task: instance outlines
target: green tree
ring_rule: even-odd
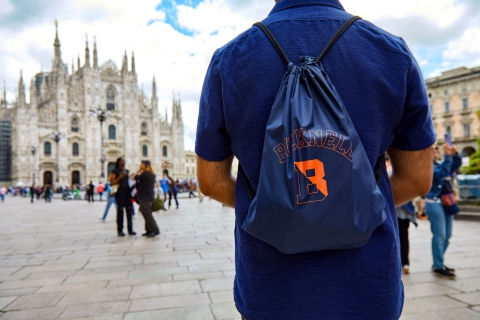
[[[469,174],[480,174],[480,137],[478,140],[477,138],[478,151],[472,154],[469,158],[469,166],[462,168],[462,173]],[[480,111],[477,111],[476,114],[479,119],[480,119]]]

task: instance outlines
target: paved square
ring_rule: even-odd
[[[146,319],[241,319],[233,304],[234,250],[234,211],[206,198],[201,204],[197,199],[180,199],[180,208],[154,214],[162,233],[160,237],[150,239],[140,236],[144,231],[144,219],[137,215],[133,225],[138,235],[119,238],[116,234],[115,213],[113,207],[104,223],[97,218],[103,213],[106,202],[87,203],[83,201],[70,201],[54,200],[52,204],[40,201],[30,205],[28,199],[8,197],[0,208],[0,319],[103,319],[107,320],[125,319],[129,320]],[[442,280],[430,273],[431,261],[429,223],[422,220],[418,228],[411,226],[411,274],[404,277],[406,300],[402,319],[480,319],[480,222],[455,221],[453,236],[446,260],[449,265],[457,269],[457,280]]]

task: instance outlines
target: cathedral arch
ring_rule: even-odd
[[[109,139],[114,140],[116,139],[116,127],[114,125],[110,125],[108,128]]]
[[[74,116],[71,121],[71,131],[74,132],[79,132],[79,121],[77,117],[75,116]]]
[[[51,143],[47,141],[47,142],[44,143],[44,155],[48,156],[52,154]]]
[[[115,98],[116,94],[114,89],[113,86],[109,86],[107,89],[106,94],[107,102],[106,106],[108,111],[114,111],[115,109]]]

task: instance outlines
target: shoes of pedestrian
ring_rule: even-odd
[[[118,232],[118,236],[123,237],[125,236],[125,233],[121,232]]]
[[[406,265],[402,266],[403,275],[404,274],[409,274],[409,265]]]
[[[142,236],[147,236],[151,233],[145,232],[147,233],[143,233]]]
[[[434,271],[435,275],[436,275],[449,279],[453,279],[455,278],[455,274],[451,272],[444,267],[440,269],[435,269]]]
[[[145,236],[148,238],[152,238],[158,235],[155,233],[150,233]]]
[[[455,273],[455,269],[447,267],[448,266],[444,266],[445,269],[452,273]],[[435,270],[433,266],[432,267],[432,272],[436,271]]]
[[[106,220],[102,217],[104,216],[100,216],[99,219],[103,221],[104,221]]]
[[[177,206],[176,209],[179,209],[179,206]]]
[[[128,233],[130,234],[128,235],[136,235],[137,233],[133,231]]]

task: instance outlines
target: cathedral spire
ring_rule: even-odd
[[[94,35],[94,42],[93,59],[93,67],[94,69],[98,69],[98,58],[96,46],[96,38]]]
[[[23,104],[26,102],[25,95],[25,87],[23,81],[22,69],[21,71],[20,69],[20,77],[18,85],[18,102]]]
[[[72,56],[72,65],[71,66],[72,70],[72,74],[76,73],[75,72],[74,59]]]
[[[122,71],[121,69],[122,75],[126,75],[128,72],[128,59],[127,55],[126,50],[125,50],[122,66]]]
[[[152,99],[155,98],[155,99],[157,98],[157,94],[156,85],[155,76],[153,76],[152,87]]]
[[[55,20],[56,36],[55,35],[54,46],[54,54],[56,64],[58,64],[58,62],[61,62],[61,58],[60,43],[58,35],[58,24],[57,20]]]
[[[88,33],[86,36],[86,40],[85,57],[85,63],[84,67],[86,68],[90,68],[89,52],[88,41]]]
[[[78,52],[77,65],[77,69],[80,70],[81,66],[80,61],[79,54]]]
[[[132,50],[131,66],[131,73],[134,74],[135,74],[136,70],[135,69],[135,64],[134,51]]]

